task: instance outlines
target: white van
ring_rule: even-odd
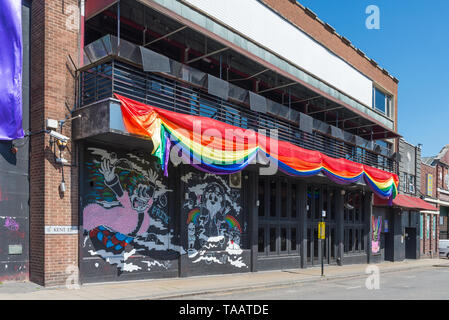
[[[442,257],[444,256],[445,257],[449,258],[449,240],[439,240],[439,256]]]

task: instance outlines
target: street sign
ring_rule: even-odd
[[[318,239],[325,239],[325,222],[319,222],[318,225]]]

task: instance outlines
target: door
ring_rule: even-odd
[[[405,228],[405,258],[408,259],[415,259],[417,258],[416,245],[416,240],[417,242],[416,235],[416,228]]]

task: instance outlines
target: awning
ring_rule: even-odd
[[[310,177],[322,173],[336,183],[341,184],[351,184],[363,179],[366,183],[380,198],[392,200],[397,195],[398,178],[396,174],[341,158],[336,160],[319,152],[301,148],[291,143],[270,138],[252,130],[246,130],[211,118],[184,114],[150,106],[115,94],[120,101],[124,126],[129,133],[150,138],[154,147],[152,154],[157,157],[166,176],[171,149],[176,147],[184,160],[189,164],[203,171],[216,174],[230,174],[242,170],[261,154],[273,163],[283,172],[291,176],[304,177]]]
[[[393,201],[392,206],[404,208],[409,209],[423,210],[434,211],[438,211],[438,209],[434,206],[419,198],[405,195],[399,193]],[[374,197],[374,206],[389,206],[388,201],[380,198],[376,194]]]

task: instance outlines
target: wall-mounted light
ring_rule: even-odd
[[[66,189],[65,181],[63,180],[60,185],[60,189],[61,193],[65,193]]]

